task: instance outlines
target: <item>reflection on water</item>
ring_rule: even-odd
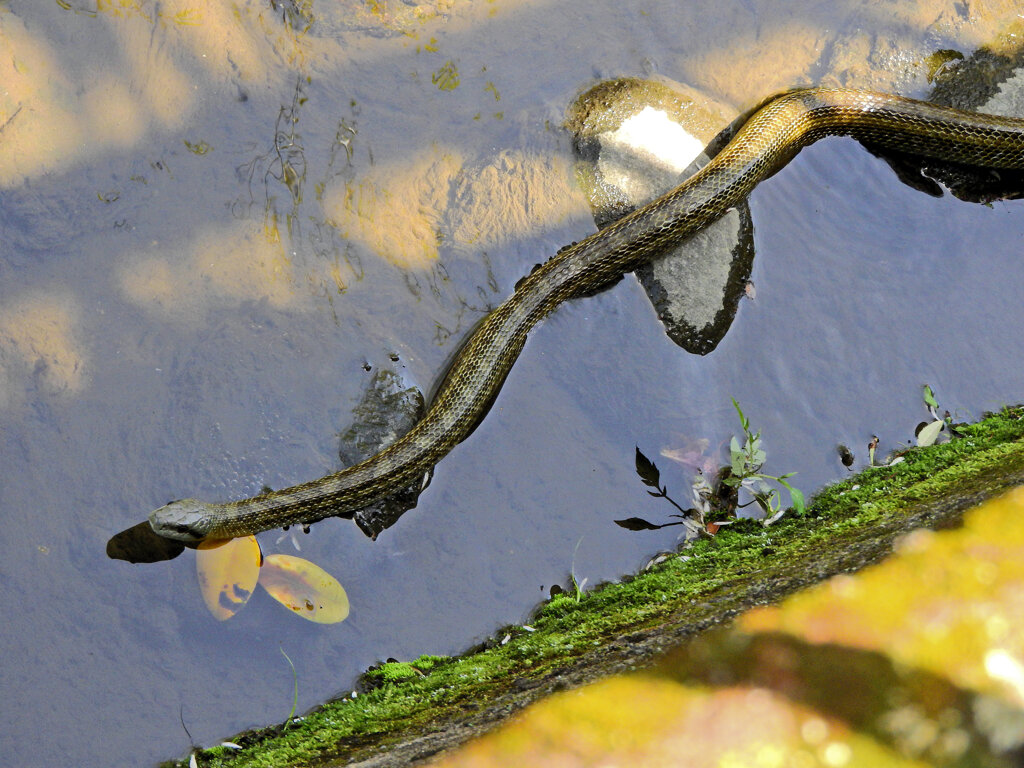
[[[107,542],[106,553],[112,559],[123,560],[130,563],[153,563],[174,559],[185,551],[185,543],[169,539],[155,534],[147,519],[112,536]]]
[[[743,111],[775,89],[831,80],[923,94],[932,48],[969,50],[1001,29],[1009,3],[973,3],[969,20],[951,0],[885,6],[804,0],[779,9],[762,2],[591,2],[583,23],[575,6],[536,0],[448,3],[91,3],[63,1],[0,6],[0,433],[1,594],[4,625],[0,687],[7,760],[27,765],[146,763],[184,750],[181,708],[197,741],[210,744],[242,726],[281,718],[295,685],[279,649],[294,660],[303,709],[331,695],[380,658],[456,652],[504,621],[515,621],[571,570],[594,583],[632,570],[677,540],[672,529],[634,537],[612,520],[651,513],[651,501],[631,472],[635,444],[679,446],[676,436],[731,434],[734,395],[771,441],[775,471],[797,468],[807,489],[843,471],[831,451],[837,440],[862,445],[874,431],[900,436],[916,418],[921,380],[974,413],[1024,392],[1020,338],[989,340],[992,329],[1020,325],[1018,284],[992,275],[1017,274],[1021,216],[1011,205],[968,206],[907,191],[861,149],[830,141],[769,182],[751,203],[759,252],[757,301],[743,302],[732,329],[713,354],[697,361],[665,340],[643,293],[628,279],[606,294],[564,308],[538,331],[483,426],[444,462],[419,506],[372,543],[351,523],[327,523],[302,540],[303,554],[338,577],[358,611],[335,627],[296,622],[262,600],[223,625],[205,614],[189,556],[142,568],[106,559],[106,539],[173,497],[238,498],[336,470],[338,437],[375,366],[399,355],[403,377],[427,391],[465,333],[535,263],[594,228],[568,176],[571,142],[559,128],[566,105],[597,78],[662,74],[694,85]],[[459,85],[443,91],[433,79],[451,61]]]
[[[709,633],[679,648],[652,673],[609,680],[535,705],[514,723],[437,766],[559,765],[605,761],[634,765],[912,766],[1015,766],[1024,758],[1024,494],[1022,488],[967,514],[962,529],[939,532],[916,531],[908,535],[893,558],[855,575],[837,577],[786,600],[780,606],[758,609],[742,617],[733,628]]]

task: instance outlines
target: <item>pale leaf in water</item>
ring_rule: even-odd
[[[222,621],[228,619],[244,606],[253,592],[258,581],[261,561],[261,551],[254,536],[228,540],[204,541],[198,545],[196,553],[196,570],[201,594],[207,607],[215,618]]]
[[[259,583],[275,599],[296,614],[313,622],[328,624],[343,621],[349,615],[349,602],[344,589],[336,579],[318,566],[302,558],[289,555],[275,554],[267,556],[259,575]]]
[[[925,447],[934,444],[940,433],[944,425],[944,421],[940,420],[936,420],[929,423],[921,429],[917,436],[917,444],[921,447]]]

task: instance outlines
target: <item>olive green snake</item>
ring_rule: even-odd
[[[310,524],[330,516],[351,517],[356,511],[417,481],[473,430],[497,394],[522,349],[530,329],[565,300],[592,293],[708,225],[748,195],[757,184],[783,167],[800,149],[825,136],[844,135],[888,149],[974,166],[1024,169],[1024,120],[970,113],[897,96],[843,88],[815,88],[789,92],[764,103],[709,164],[668,193],[551,258],[519,282],[513,294],[485,317],[459,351],[426,414],[407,434],[369,459],[323,478],[247,499],[223,503],[207,503],[192,499],[174,501],[154,511],[148,519],[153,530],[162,536],[191,542],[236,537],[293,524]]]

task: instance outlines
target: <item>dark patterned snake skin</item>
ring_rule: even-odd
[[[309,524],[330,516],[351,517],[355,511],[417,481],[473,430],[492,402],[521,351],[530,329],[565,300],[591,293],[692,235],[742,200],[761,181],[779,170],[803,147],[825,136],[844,135],[887,149],[981,167],[1024,169],[1024,120],[970,113],[891,95],[841,88],[815,88],[787,93],[764,103],[707,166],[660,198],[551,258],[520,282],[513,294],[484,318],[458,354],[426,415],[412,430],[383,451],[358,464],[322,478],[244,500],[211,504],[191,499],[175,501],[153,512],[148,519],[156,534],[189,542],[235,537],[293,524]]]

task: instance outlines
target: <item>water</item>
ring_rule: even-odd
[[[971,47],[991,19],[958,28],[955,16],[927,27],[910,12],[883,17],[856,4],[773,3],[589,3],[583,6],[489,2],[454,6],[448,17],[406,22],[397,3],[387,24],[407,24],[408,35],[381,32],[380,20],[356,3],[302,35],[261,3],[243,4],[239,18],[215,5],[194,18],[153,3],[112,11],[11,2],[0,17],[14,60],[0,104],[0,479],[0,578],[4,623],[0,696],[6,758],[15,765],[148,764],[188,749],[179,712],[198,743],[210,744],[250,725],[283,720],[291,706],[292,674],[279,649],[295,661],[302,709],[350,686],[356,674],[381,658],[457,652],[504,623],[522,621],[553,583],[616,578],[677,541],[675,529],[635,535],[612,524],[615,518],[666,514],[632,472],[634,445],[651,455],[701,437],[716,447],[739,429],[729,398],[735,396],[766,437],[770,472],[796,470],[806,491],[844,473],[833,445],[905,442],[921,417],[920,384],[932,384],[943,405],[968,416],[1019,398],[1024,386],[1017,279],[1023,222],[1018,202],[986,207],[927,197],[901,185],[883,164],[849,141],[833,140],[811,149],[754,194],[756,300],[742,302],[733,330],[708,358],[688,356],[669,342],[632,277],[600,296],[564,307],[538,329],[484,424],[442,463],[418,507],[372,543],[349,522],[331,520],[300,539],[302,554],[332,572],[348,590],[353,614],[337,627],[308,626],[260,595],[228,623],[209,618],[198,595],[190,552],[170,563],[138,567],[106,559],[105,540],[173,497],[236,498],[336,470],[337,437],[371,373],[395,354],[407,378],[427,390],[462,337],[531,265],[594,229],[570,179],[571,146],[558,127],[565,104],[599,77],[655,73],[688,80],[745,109],[768,92],[848,70],[845,36],[864,26],[909,47]],[[505,166],[528,180],[503,197],[472,183]],[[345,217],[346,199],[382,205],[369,224]],[[921,76],[905,74],[895,53],[887,61],[906,93],[923,94]],[[684,498],[685,476],[661,457],[665,481]],[[272,531],[261,538],[267,551],[295,551]]]

